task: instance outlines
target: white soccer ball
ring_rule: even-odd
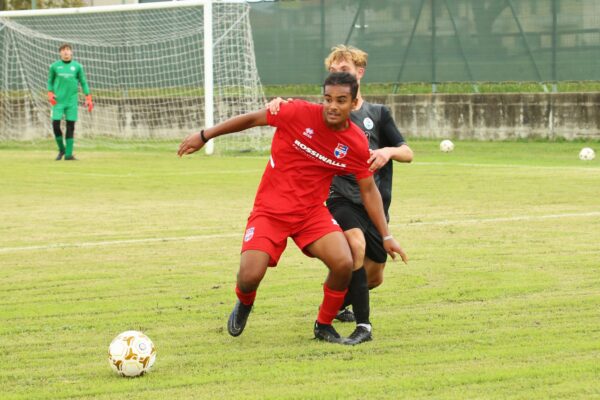
[[[120,334],[111,342],[108,352],[108,358],[110,365],[115,372],[122,376],[133,377],[142,375],[150,370],[156,359],[156,350],[153,343],[149,337],[138,331],[125,331]]]
[[[589,147],[585,147],[580,151],[579,155],[579,159],[583,161],[590,161],[594,159],[595,157],[595,153],[593,149]]]
[[[450,152],[454,150],[454,143],[450,140],[447,139],[440,142],[440,150],[443,152]]]

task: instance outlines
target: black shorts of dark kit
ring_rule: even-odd
[[[327,201],[327,206],[334,219],[338,222],[339,226],[345,231],[356,228],[360,229],[363,233],[365,237],[366,245],[365,253],[368,258],[377,263],[385,263],[387,260],[387,254],[383,246],[382,238],[374,225],[371,221],[364,206],[356,204],[345,198],[329,198]]]

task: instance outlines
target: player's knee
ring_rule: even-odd
[[[371,289],[377,288],[379,286],[383,283],[383,274],[382,272],[378,272],[369,276],[368,277],[368,288]]]
[[[356,269],[362,267],[364,262],[365,254],[365,250],[364,246],[359,244],[360,245],[352,246],[351,244],[351,253],[352,251],[354,269]]]
[[[364,263],[365,251],[366,244],[365,239],[363,235],[350,235],[352,236],[347,235],[346,237],[352,253],[354,269],[361,267]]]
[[[261,271],[256,270],[249,268],[240,268],[238,275],[238,285],[242,291],[249,292],[255,290],[259,285],[264,275]]]
[[[364,253],[366,245],[366,241],[364,235],[360,234],[356,234],[358,235],[346,235],[347,240],[350,247],[353,252],[355,251]]]
[[[353,258],[349,255],[339,255],[336,259],[331,262],[329,266],[330,272],[333,275],[339,280],[347,281],[349,283],[352,275],[353,265]]]

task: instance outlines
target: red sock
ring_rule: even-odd
[[[237,285],[236,284],[235,291],[237,296],[241,303],[245,305],[252,305],[254,302],[256,295],[256,290],[249,293],[245,293],[241,291]]]
[[[340,291],[330,289],[327,285],[323,285],[324,293],[324,297],[318,313],[317,322],[324,324],[331,324],[333,320],[344,301],[345,296],[347,292],[347,289]]]

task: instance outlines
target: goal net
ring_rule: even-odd
[[[179,139],[192,132],[239,114],[261,108],[265,102],[256,66],[248,5],[237,1],[192,0],[187,1],[70,9],[4,12],[0,16],[0,139],[32,139],[51,136],[50,105],[47,99],[48,67],[59,58],[58,49],[63,42],[73,46],[74,59],[83,65],[95,104],[93,112],[89,113],[83,108],[83,94],[80,89],[79,119],[76,128],[77,137],[108,137],[122,139]],[[260,150],[268,148],[271,131],[255,129],[251,132],[223,136],[215,140],[217,150]]]

